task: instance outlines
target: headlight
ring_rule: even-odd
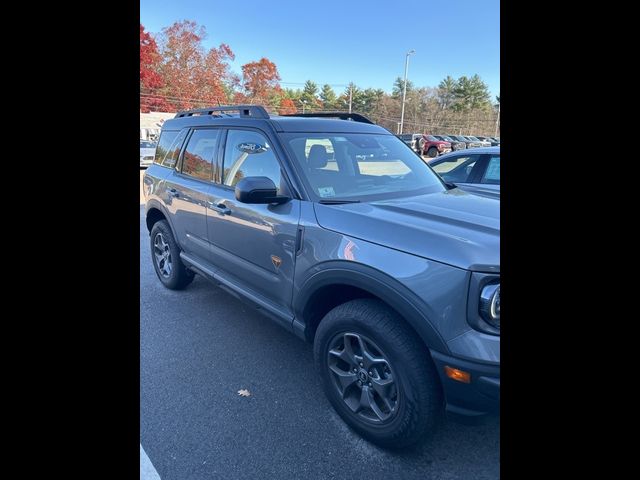
[[[500,329],[500,284],[489,284],[483,288],[480,295],[479,306],[480,314],[484,320],[494,327]]]

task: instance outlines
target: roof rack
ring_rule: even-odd
[[[261,105],[232,105],[228,106],[208,107],[207,108],[195,109],[178,112],[174,118],[190,117],[196,115],[211,115],[215,112],[222,112],[235,111],[239,112],[239,116],[242,118],[259,118],[266,119],[270,118],[268,113]]]
[[[373,124],[375,123],[362,114],[345,112],[341,111],[336,111],[334,112],[328,112],[287,114],[281,116],[294,117],[315,117],[336,118],[344,120],[349,120],[364,123]]]

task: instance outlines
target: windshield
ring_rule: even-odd
[[[433,142],[434,141],[439,141],[439,139],[438,139],[432,135],[427,135],[427,137],[426,137],[428,140]]]
[[[308,133],[290,133],[281,135],[297,162],[308,190],[317,200],[347,200],[368,201],[409,196],[444,191],[445,188],[438,176],[403,142],[393,135],[370,134]]]
[[[452,138],[449,137],[444,135],[441,135],[437,137],[441,139],[444,141],[452,142],[453,141]]]

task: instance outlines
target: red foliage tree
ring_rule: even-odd
[[[288,98],[283,98],[280,104],[280,106],[279,110],[280,114],[291,114],[296,113],[297,110],[295,104],[292,99]]]
[[[163,97],[155,95],[152,91],[162,87],[163,83],[162,78],[158,71],[160,62],[160,56],[158,52],[157,45],[152,36],[147,32],[142,24],[140,24],[140,87],[141,91],[140,102],[141,111],[148,112],[152,110],[157,111],[167,111],[170,107],[167,102]]]
[[[158,88],[162,86],[162,80],[158,72],[158,68],[160,57],[158,53],[157,45],[155,41],[148,32],[145,32],[144,26],[140,23],[140,81],[141,87],[148,88]]]
[[[256,62],[251,62],[242,66],[242,71],[245,91],[251,97],[258,99],[265,99],[273,88],[279,87],[278,81],[280,80],[280,76],[274,63],[264,57]]]
[[[236,57],[228,45],[222,44],[217,48],[205,49],[202,44],[206,36],[206,29],[195,22],[185,20],[164,28],[160,37],[160,53],[161,59],[160,72],[165,83],[164,94],[177,109],[182,109],[214,105],[227,101],[227,94],[225,88],[225,84],[237,83],[237,78],[230,72],[228,62]]]

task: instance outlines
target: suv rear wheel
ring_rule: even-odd
[[[397,313],[378,300],[370,299],[357,299],[338,306],[329,312],[321,322],[315,335],[314,354],[316,364],[321,376],[324,390],[330,402],[344,421],[365,438],[381,446],[389,448],[400,448],[420,442],[426,434],[434,429],[443,412],[443,399],[438,377],[427,351]]]
[[[169,226],[166,220],[160,220],[154,224],[150,234],[150,244],[154,268],[158,277],[165,287],[175,290],[183,289],[194,280],[194,273],[185,267],[180,258],[180,251]]]

